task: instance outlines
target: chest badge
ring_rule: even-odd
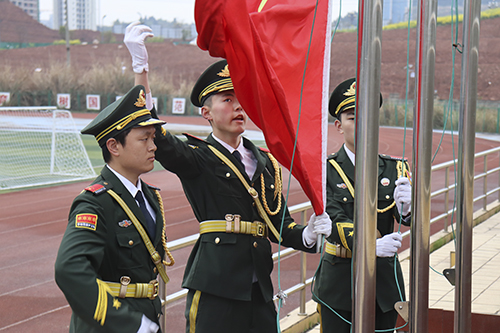
[[[380,182],[382,186],[389,186],[390,182],[391,181],[387,178],[382,178]]]
[[[132,222],[129,220],[125,220],[118,222],[118,225],[121,227],[125,228],[130,226],[131,224],[132,226]]]
[[[348,186],[344,183],[339,183],[341,184],[337,184],[337,187],[341,189],[346,189],[347,187]]]

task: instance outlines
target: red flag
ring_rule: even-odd
[[[325,199],[327,112],[330,53],[330,0],[196,0],[195,17],[198,33],[198,44],[201,49],[208,50],[212,56],[226,58],[236,94],[243,108],[252,120],[263,132],[268,148],[282,165],[290,169],[295,141],[297,139],[292,171],[293,176],[299,181],[304,191],[310,200],[317,215],[324,213]]]

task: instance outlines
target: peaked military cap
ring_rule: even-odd
[[[81,132],[83,134],[90,134],[95,136],[98,142],[101,147],[105,145],[108,139],[116,136],[120,133],[130,128],[160,124],[165,124],[165,122],[151,117],[151,112],[146,107],[145,88],[141,85],[137,85],[118,100],[109,105],[98,114],[96,118],[91,121]]]
[[[222,60],[213,64],[204,71],[198,79],[192,90],[191,97],[190,97],[192,104],[198,107],[202,107],[206,99],[213,94],[234,89],[230,75],[227,62],[226,60]]]
[[[332,93],[330,97],[329,104],[329,113],[334,117],[340,119],[340,114],[347,110],[355,107],[356,87],[356,78],[351,78],[344,81],[338,85]],[[380,108],[383,102],[382,94],[380,94]]]

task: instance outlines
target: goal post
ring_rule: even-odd
[[[0,190],[4,190],[82,180],[94,178],[96,175],[70,111],[64,110],[58,110],[54,107],[0,107]]]

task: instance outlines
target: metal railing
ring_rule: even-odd
[[[483,200],[482,209],[487,210],[487,199],[494,194],[498,193],[498,199],[500,202],[500,147],[475,154],[475,159],[483,158],[484,167],[482,173],[475,175],[474,181],[483,180],[482,194],[474,198],[474,203]],[[432,166],[431,171],[433,173],[444,172],[444,186],[431,193],[431,207],[432,205],[432,199],[444,194],[444,212],[432,218],[430,222],[432,224],[444,220],[444,230],[447,230],[451,222],[449,219],[456,210],[456,208],[449,209],[450,192],[453,192],[456,187],[456,183],[450,184],[450,173],[456,166],[457,160]],[[296,284],[284,291],[288,296],[300,291],[300,298],[299,313],[304,315],[306,300],[306,287],[312,285],[313,277],[307,278],[306,273],[306,253],[301,252],[300,275],[300,281]],[[166,244],[172,252],[195,244],[200,234],[195,234],[180,239],[171,241]],[[160,290],[160,296],[164,301],[163,305],[170,304],[187,296],[188,289],[184,289],[165,296],[166,287],[161,283]],[[310,201],[289,207],[290,215],[300,213],[300,221],[304,226],[307,222],[307,211],[312,208]],[[494,188],[488,191],[488,176],[498,172],[498,185]],[[487,161],[488,157],[492,157],[496,153],[499,160],[499,166],[488,170],[488,165]],[[291,248],[287,248],[280,251],[279,255],[281,259],[285,258],[293,254],[298,251]],[[163,320],[161,320],[162,330],[166,331],[166,316],[163,316]],[[273,253],[273,259],[275,262],[278,258],[278,253]],[[405,237],[410,235],[410,229],[402,234]],[[452,196],[452,204],[454,200],[454,196]]]

